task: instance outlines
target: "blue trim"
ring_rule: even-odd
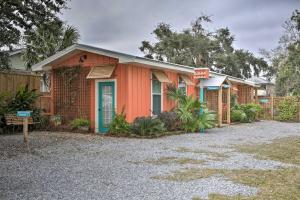
[[[270,101],[267,99],[260,99],[259,102],[264,103],[268,103]]]
[[[223,84],[223,88],[230,88],[230,85],[226,84]]]
[[[209,86],[208,85],[207,90],[219,90],[219,86]]]
[[[105,126],[104,126],[103,122],[103,118],[101,110],[102,108],[102,87],[105,86],[112,86],[112,104],[113,106],[112,113],[113,111],[112,115],[114,119],[115,113],[115,82],[111,81],[112,82],[99,82],[98,85],[98,92],[99,90],[98,99],[98,124],[99,128],[98,132],[100,133],[104,133],[108,132],[109,127]]]
[[[204,111],[203,110],[204,96],[204,88],[201,86],[200,85],[199,98],[201,106],[200,109],[200,115],[202,115]],[[204,133],[205,131],[206,130],[201,128],[199,131],[201,132],[199,133]]]

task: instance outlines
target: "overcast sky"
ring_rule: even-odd
[[[184,28],[190,27],[191,22],[199,16],[203,14],[211,16],[213,22],[209,27],[210,31],[222,27],[228,27],[235,38],[234,47],[247,49],[256,54],[258,54],[260,48],[270,49],[276,47],[279,38],[283,31],[282,24],[291,16],[292,12],[296,9],[300,10],[300,0],[147,0],[73,0],[67,4],[70,9],[63,11],[63,18],[67,23],[76,27],[79,29],[81,36],[80,42],[87,44],[131,54],[138,55],[143,55],[138,48],[143,40],[155,41],[154,37],[151,33],[155,27],[160,22],[170,23],[174,30],[180,31]]]

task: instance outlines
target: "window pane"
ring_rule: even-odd
[[[157,79],[153,79],[152,82],[152,93],[161,94],[161,81],[160,83]]]
[[[178,86],[179,90],[183,91],[183,92],[186,96],[186,84],[180,77],[179,80]]]
[[[113,101],[112,86],[103,86],[102,89],[102,111],[103,123],[104,127],[108,127],[112,120],[113,116],[113,110],[114,108]]]
[[[153,98],[153,114],[156,115],[160,114],[161,112],[161,95],[155,95],[154,93]]]

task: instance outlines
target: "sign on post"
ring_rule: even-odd
[[[208,79],[209,77],[209,68],[194,68],[194,79],[197,79],[201,81],[202,78],[202,80],[204,79]],[[204,89],[201,85],[200,83],[199,98],[201,105],[203,104],[204,100]],[[203,110],[202,105],[200,109],[200,114],[203,114]],[[200,129],[200,132],[203,133],[206,131],[204,129]]]
[[[23,119],[23,126],[24,142],[27,143],[28,143],[28,118],[32,116],[31,115],[32,111],[17,111],[17,115],[18,117],[22,117]]]

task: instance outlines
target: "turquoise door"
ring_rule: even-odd
[[[104,133],[108,131],[110,123],[111,123],[114,117],[115,113],[115,83],[113,82],[99,82],[98,85],[99,92],[98,111],[98,116],[99,132]]]

